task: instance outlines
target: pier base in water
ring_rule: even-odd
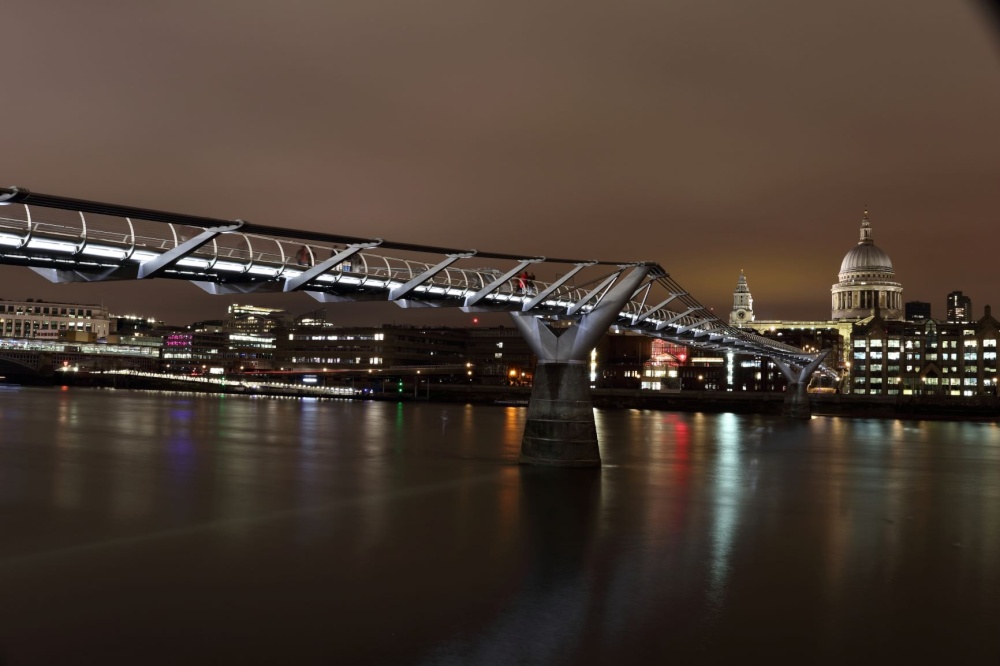
[[[782,409],[782,415],[790,418],[807,419],[811,418],[811,407],[807,391],[807,385],[803,382],[790,383],[787,387],[785,400]]]
[[[563,466],[600,466],[601,462],[590,390],[587,364],[581,362],[557,363],[537,364],[519,461],[523,463]]]

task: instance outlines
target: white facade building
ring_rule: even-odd
[[[0,300],[0,337],[13,338],[94,340],[108,337],[110,325],[109,310],[103,306],[69,303],[46,302],[39,300],[17,301]]]

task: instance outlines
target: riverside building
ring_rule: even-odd
[[[0,337],[93,342],[108,337],[110,326],[110,317],[108,309],[100,305],[48,302],[37,299],[29,299],[25,301],[0,300]]]
[[[997,340],[1000,335],[1000,323],[991,314],[991,308],[986,306],[984,316],[977,321],[941,322],[930,320],[919,322],[888,321],[878,313],[868,321],[855,327],[851,340],[852,355],[851,382],[853,393],[875,395],[995,396],[997,392]]]

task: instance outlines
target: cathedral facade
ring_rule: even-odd
[[[902,321],[904,317],[901,283],[897,282],[889,255],[873,243],[871,226],[866,209],[861,225],[860,239],[857,245],[846,254],[841,264],[838,282],[832,286],[832,320],[859,320],[872,316],[877,309],[884,320],[891,321]]]

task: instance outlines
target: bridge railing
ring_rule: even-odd
[[[219,229],[207,242],[162,269],[165,276],[207,282],[242,282],[275,290],[348,247],[364,248],[342,263],[295,287],[308,291],[340,292],[349,298],[367,293],[389,298],[391,292],[427,273],[446,256],[456,257],[458,262],[499,263],[506,266],[531,264],[553,273],[575,263],[571,277],[535,278],[525,285],[517,274],[481,294],[503,274],[499,268],[447,266],[414,287],[406,298],[460,304],[480,293],[479,308],[528,309],[537,314],[584,314],[597,305],[622,273],[637,264],[532,258],[492,253],[476,253],[398,243],[384,243],[385,247],[423,256],[437,255],[434,262],[382,253],[365,245],[380,246],[383,242],[241,223],[240,230],[225,229],[226,221],[133,209],[145,217],[129,217],[113,205],[71,200],[79,209],[52,203],[60,198],[31,194],[46,203],[39,205],[11,205],[0,208],[0,249],[12,246],[34,265],[44,265],[44,256],[75,257],[88,271],[100,267],[105,274],[131,267],[133,278],[138,266],[156,259],[208,230]],[[618,326],[696,346],[744,344],[759,351],[801,359],[805,352],[725,324],[655,266],[646,282],[619,311]],[[559,283],[540,303],[537,296]],[[11,189],[0,188],[0,198],[11,195]],[[57,269],[67,263],[49,263]]]
[[[64,252],[92,254],[122,262],[139,262],[178,246],[202,230],[170,223],[153,226],[161,232],[159,236],[136,231],[140,223],[126,218],[116,218],[126,229],[115,231],[88,227],[85,216],[80,213],[78,225],[45,221],[24,206],[24,219],[8,215],[0,218],[0,229],[20,234],[30,242],[39,242],[43,239],[65,241]],[[344,246],[335,244],[299,243],[293,240],[229,231],[197,249],[180,263],[190,269],[235,268],[219,265],[220,261],[237,263],[242,272],[256,271],[272,278],[293,277],[342,250]],[[353,287],[383,289],[402,284],[429,270],[433,263],[364,251],[317,278],[317,285],[334,285],[346,278]],[[419,287],[424,296],[467,296],[485,287],[500,276],[499,269],[473,269],[447,267]],[[519,305],[552,286],[552,281],[536,278],[522,285],[521,277],[513,276],[488,295],[489,303]],[[582,284],[567,283],[552,292],[540,306],[558,309],[567,308],[584,298],[603,274]],[[622,312],[624,318],[640,316],[651,307],[644,300],[634,299],[627,303]],[[697,320],[697,315],[684,315],[676,321],[685,324]],[[675,315],[671,310],[665,310],[664,315]],[[680,302],[694,302],[689,297]]]
[[[129,228],[117,231],[87,227],[83,215],[77,225],[45,221],[24,206],[25,219],[6,214],[0,218],[0,235],[5,231],[28,243],[41,238],[65,241],[64,253],[98,254],[105,258],[123,261],[144,259],[144,252],[161,253],[178,246],[202,230],[175,224],[157,225],[170,233],[158,236],[136,233],[137,221],[118,219]],[[339,252],[343,247],[336,244],[323,245],[231,231],[219,237],[227,239],[241,238],[240,246],[225,244],[216,238],[190,254],[186,263],[201,259],[204,267],[214,266],[220,259],[246,264],[247,272],[253,266],[265,269],[273,277],[291,277]],[[369,252],[360,252],[326,274],[321,281],[338,282],[341,274],[351,274],[362,280],[376,280],[383,284],[404,283],[429,270],[433,263]],[[427,281],[423,287],[424,292],[436,288],[470,293],[483,288],[500,273],[487,273],[485,269],[469,269],[448,267]],[[494,300],[506,300],[521,294],[517,277],[507,280],[492,296]],[[549,283],[536,280],[535,284],[544,289]],[[261,248],[269,245],[275,249],[269,251]],[[304,255],[299,255],[299,249],[304,249]]]
[[[78,225],[61,224],[45,221],[25,208],[25,219],[6,215],[0,218],[0,230],[7,230],[31,242],[65,240],[64,253],[92,254],[122,262],[143,260],[178,246],[201,230],[174,224],[157,225],[157,229],[169,231],[158,236],[136,232],[137,222],[118,218],[127,229],[112,231],[87,227],[83,214]],[[190,268],[212,269],[221,261],[241,263],[244,273],[253,268],[273,278],[292,277],[342,250],[344,246],[305,243],[259,235],[229,232],[195,250],[181,263]],[[335,284],[348,275],[353,286],[384,288],[404,283],[429,270],[433,263],[363,251],[318,278],[317,283]],[[421,293],[447,292],[451,295],[466,296],[484,288],[500,275],[499,269],[447,267],[420,286]],[[551,281],[535,278],[522,288],[520,277],[515,276],[507,280],[488,296],[491,303],[519,304],[550,287]],[[553,292],[543,304],[552,307],[566,307],[582,299],[588,293],[585,288],[569,282]],[[625,314],[641,314],[641,305],[637,302],[628,302]],[[274,250],[261,249],[269,244]],[[231,243],[219,242],[239,238]]]

